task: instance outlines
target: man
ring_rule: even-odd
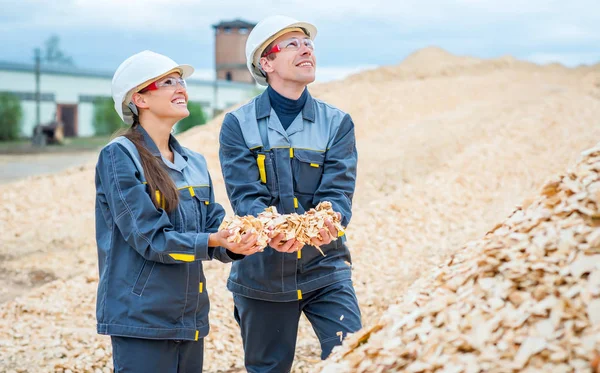
[[[247,66],[258,83],[269,87],[247,104],[225,116],[220,136],[220,160],[228,195],[236,215],[255,215],[274,205],[281,214],[304,213],[322,201],[330,201],[341,217],[343,226],[347,226],[351,217],[351,203],[355,187],[357,156],[353,123],[349,115],[321,101],[312,98],[306,86],[315,80],[316,61],[313,41],[317,31],[313,25],[283,16],[273,16],[262,21],[250,33],[246,46]],[[233,264],[227,288],[234,293],[234,315],[241,329],[245,353],[245,364],[248,372],[289,372],[293,362],[299,319],[303,312],[312,325],[321,345],[321,358],[325,359],[346,334],[361,329],[360,311],[351,279],[351,256],[345,243],[346,237],[327,221],[327,228],[320,231],[320,238],[312,241],[325,252],[323,257],[316,247],[304,246],[293,239],[283,242],[283,235],[273,237],[264,252],[246,258]]]

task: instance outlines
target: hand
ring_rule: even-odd
[[[277,251],[284,253],[291,253],[296,252],[304,246],[301,242],[299,242],[295,239],[291,239],[287,241],[282,241],[284,238],[284,233],[279,234],[275,235],[271,238],[269,245],[270,246]]]
[[[318,237],[312,238],[311,241],[312,245],[318,247],[329,244],[335,239],[337,238],[338,232],[336,228],[334,227],[332,222],[326,218],[325,223],[327,229],[324,228],[319,230],[319,233],[322,239],[318,239]],[[338,216],[340,216],[338,212]]]
[[[222,230],[216,233],[212,233],[209,237],[209,246],[219,246],[224,247],[234,253],[248,256],[253,254],[262,249],[263,248],[256,244],[258,236],[254,233],[250,234],[244,234],[240,243],[230,242],[226,239],[232,234],[229,230]],[[211,245],[211,240],[217,243],[216,245]]]

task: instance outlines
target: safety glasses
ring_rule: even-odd
[[[154,82],[139,91],[140,93],[144,93],[148,91],[155,90],[162,88],[172,89],[176,89],[178,83],[180,85],[185,89],[187,89],[187,85],[184,79],[177,77],[167,77],[160,80]]]
[[[262,57],[266,57],[271,54],[280,52],[285,50],[294,51],[298,51],[303,45],[312,51],[314,50],[314,42],[310,38],[306,38],[302,39],[296,37],[292,37],[294,38],[287,39],[280,42],[275,45],[269,50],[263,53]]]

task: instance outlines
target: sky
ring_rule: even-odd
[[[33,63],[33,48],[42,47],[51,34],[59,36],[61,50],[72,59],[77,67],[112,72],[127,57],[146,48],[167,55],[180,63],[188,63],[196,67],[198,78],[212,78],[214,74],[214,32],[212,25],[224,20],[241,19],[255,23],[270,15],[282,14],[315,24],[318,30],[316,41],[317,81],[337,79],[361,70],[400,63],[404,58],[419,49],[430,46],[440,47],[454,54],[490,58],[508,55],[541,64],[555,62],[570,66],[600,63],[600,0],[405,0],[390,1],[376,0],[282,0],[278,1],[202,0],[54,0],[0,0],[0,61]]]

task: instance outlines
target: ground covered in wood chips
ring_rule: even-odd
[[[469,266],[471,255],[483,243],[464,245],[481,237],[512,214],[505,227],[497,227],[497,234],[544,203],[532,200],[548,180],[564,172],[584,149],[593,147],[600,139],[600,65],[570,69],[558,65],[538,66],[509,58],[485,60],[454,56],[433,47],[418,51],[398,65],[365,72],[342,81],[311,87],[312,94],[352,114],[356,126],[359,169],[353,219],[347,231],[354,262],[354,282],[363,313],[364,335],[380,325],[395,325],[410,316],[415,319],[394,331],[385,327],[379,332],[395,336],[388,341],[376,338],[346,356],[367,356],[375,372],[392,369],[379,364],[377,351],[390,364],[402,357],[414,371],[434,370],[436,362],[420,359],[429,356],[449,356],[455,366],[477,360],[477,352],[485,351],[485,359],[519,357],[513,364],[533,365],[549,361],[563,365],[565,352],[580,368],[591,362],[582,355],[592,342],[579,334],[593,321],[587,315],[590,274],[581,271],[579,278],[569,268],[579,255],[589,255],[591,248],[581,249],[575,258],[563,259],[554,251],[547,258],[514,248],[502,255],[516,260],[514,269],[477,262],[479,267]],[[57,174],[0,185],[0,280],[0,372],[107,372],[112,370],[110,340],[95,333],[95,298],[97,275],[93,214],[94,208],[93,164]],[[207,372],[243,372],[241,341],[232,313],[231,296],[224,286],[230,266],[207,262],[206,269],[211,302],[211,334],[206,338],[205,368]],[[551,281],[552,274],[577,277],[581,288],[563,296],[578,300],[562,310],[571,317],[556,327],[557,315],[543,322],[542,310],[530,309],[528,319],[519,310],[522,305],[545,300],[552,291],[544,288],[530,298],[524,288],[515,296],[512,288],[496,288],[497,272],[513,273],[512,282]],[[206,155],[218,199],[230,212],[218,163],[218,134],[221,118],[179,136],[183,144]],[[306,320],[302,320],[294,372],[320,371],[318,342]],[[428,298],[465,296],[464,309],[458,303],[439,318],[432,316],[438,306]],[[580,345],[543,344],[543,338],[560,336],[580,338]],[[538,307],[551,311],[563,303],[560,286],[574,286],[567,281],[553,290],[556,300]],[[538,227],[562,232],[565,223],[555,217]],[[547,273],[527,260],[534,255],[555,272]],[[438,345],[429,344],[437,333],[460,335],[454,340],[439,338]],[[509,324],[488,317],[489,310],[504,310],[495,316],[512,318]],[[446,290],[441,284],[468,276],[466,281]],[[461,316],[470,301],[476,303],[468,317]],[[485,325],[482,334],[473,333],[469,325]],[[424,294],[406,290],[419,278],[413,289],[426,289]],[[342,372],[353,360],[338,360]],[[488,344],[493,337],[502,342],[493,349]],[[496,254],[488,251],[481,257],[493,261]],[[515,206],[525,203],[529,207],[515,214]],[[386,356],[384,351],[398,351],[403,356]],[[512,239],[509,235],[495,238],[499,241]],[[521,365],[505,365],[506,372]],[[423,306],[418,317],[415,304]],[[475,267],[486,271],[471,274]],[[419,294],[416,304],[411,294]]]

